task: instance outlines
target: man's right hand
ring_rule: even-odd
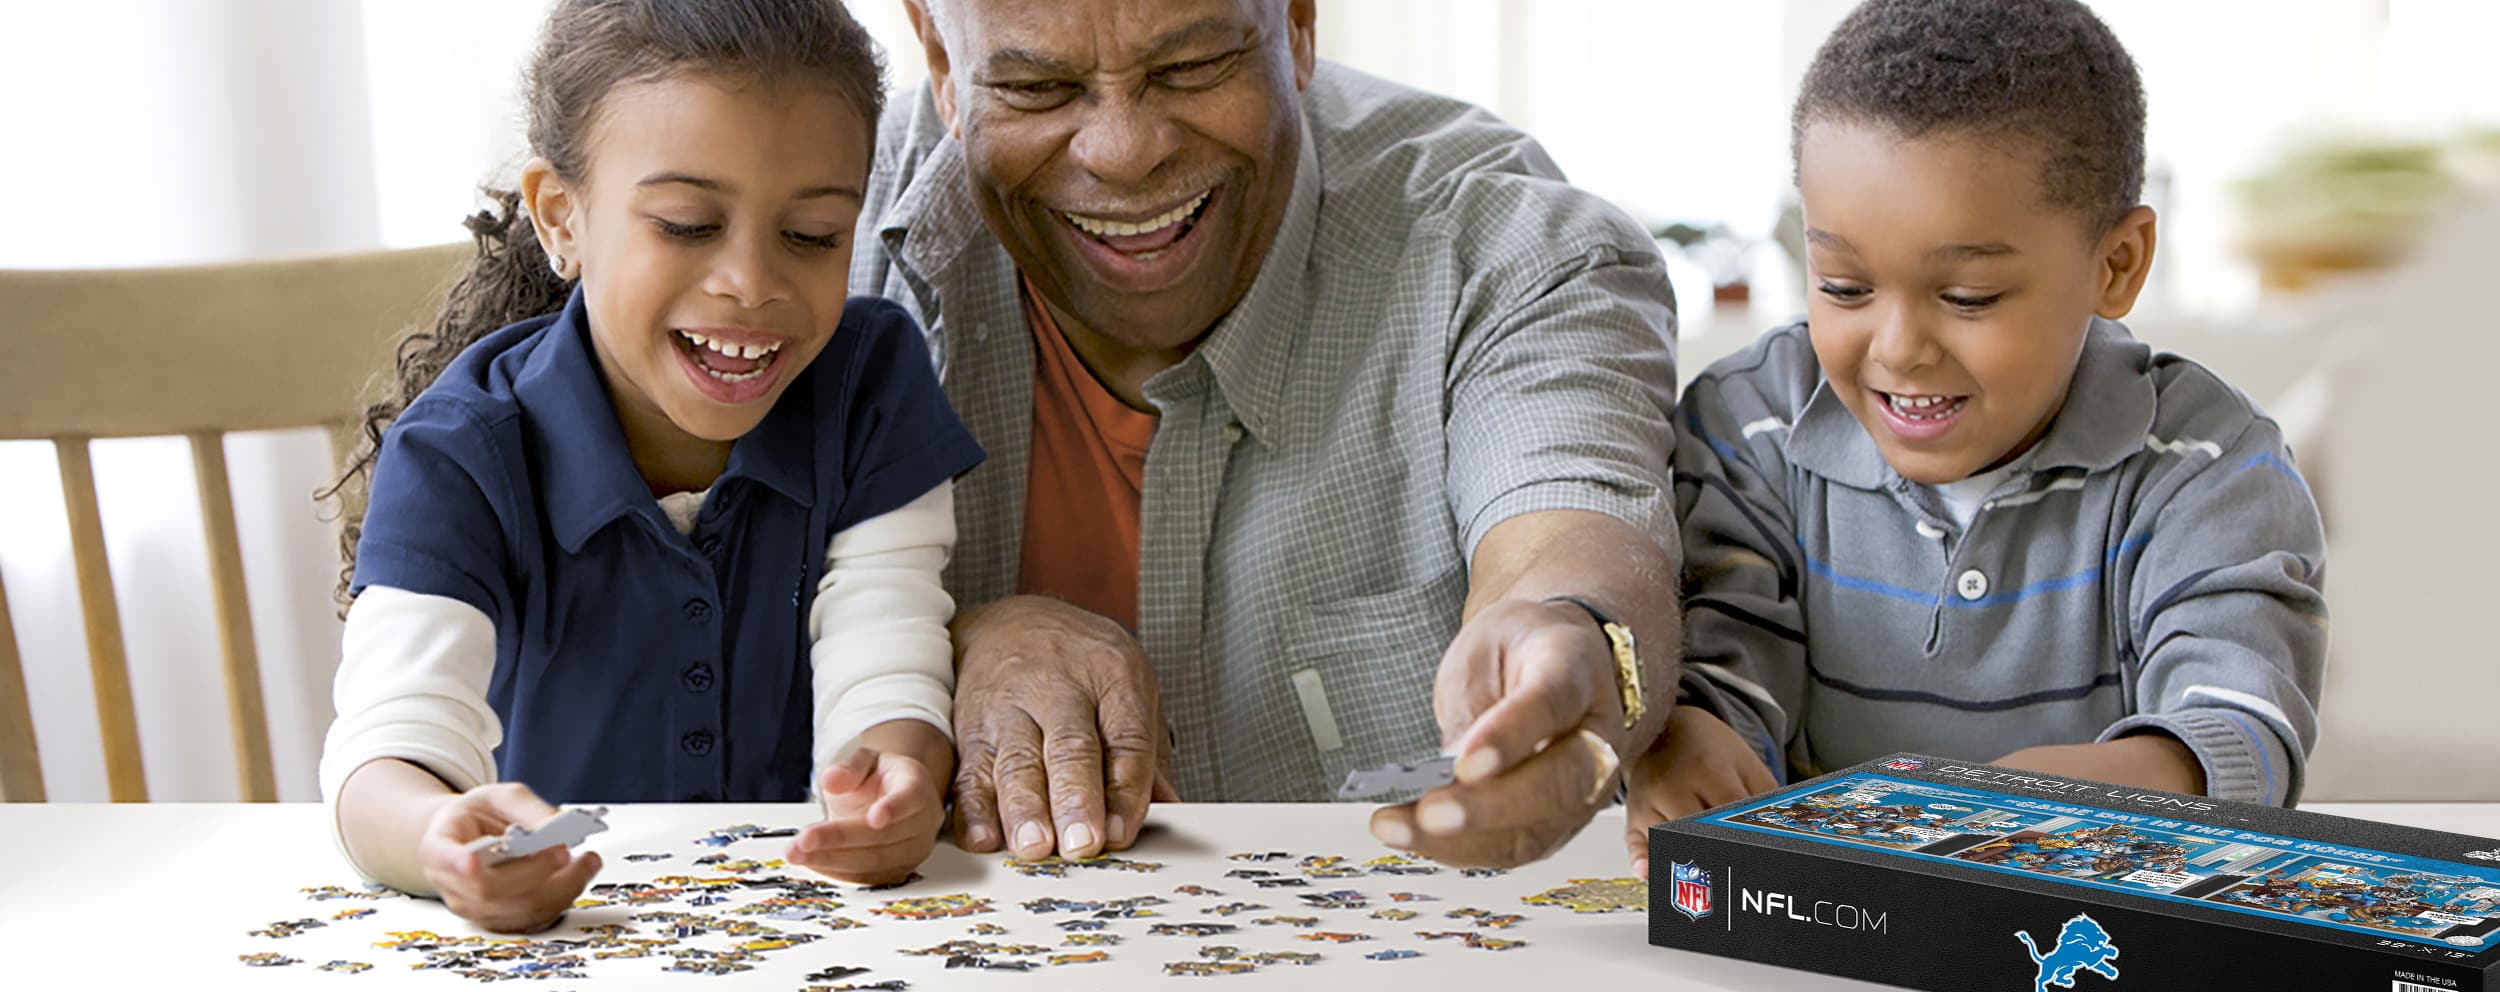
[[[974,853],[1008,849],[1016,858],[1085,857],[1133,843],[1151,800],[1178,800],[1166,774],[1166,740],[1153,669],[1137,639],[1118,623],[1054,598],[1017,596],[965,610],[954,622],[957,662],[954,713],[958,759],[953,824],[959,846]]]
[[[1650,751],[1634,762],[1628,776],[1625,841],[1635,876],[1647,878],[1648,829],[1652,825],[1736,801],[1777,788],[1777,781],[1762,759],[1735,730],[1708,711],[1688,705],[1675,707],[1665,729]]]

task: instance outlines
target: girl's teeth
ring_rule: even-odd
[[[715,340],[693,332],[679,331],[681,335],[697,346],[729,358],[754,359],[777,352],[782,345],[778,342],[767,345],[743,345]]]
[[[700,349],[727,358],[746,360],[766,359],[777,354],[781,346],[780,342],[760,346],[739,344],[717,340],[695,333],[681,330],[677,332]],[[695,365],[714,379],[727,383],[740,383],[752,380],[764,374],[773,367],[774,362],[768,360],[746,372],[725,372],[711,368],[708,364],[698,360]]]

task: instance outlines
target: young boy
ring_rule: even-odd
[[[2298,797],[2327,641],[2320,516],[2274,422],[2203,367],[2135,342],[2122,325],[2153,259],[2155,215],[2140,203],[2145,105],[2134,64],[2107,28],[2075,0],[1870,0],[1838,27],[1809,68],[1793,117],[1794,156],[1810,247],[1808,318],[1709,368],[1687,392],[1674,460],[1686,558],[1686,699],[1659,745],[1633,769],[1629,844],[1639,860],[1649,824],[1770,788],[1772,766],[1801,778],[1901,749],[2245,801],[2288,804]]]

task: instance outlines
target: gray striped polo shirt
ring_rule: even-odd
[[[1675,490],[1686,554],[1686,690],[1771,751],[1784,750],[1787,773],[1810,776],[1900,749],[1986,761],[2030,745],[2088,742],[2156,730],[2186,741],[2203,765],[2212,796],[2287,805],[2298,797],[2327,646],[2321,518],[2276,425],[2241,394],[2189,359],[2153,352],[2117,323],[2095,320],[2061,413],[2025,464],[1988,494],[1966,532],[1955,525],[1935,491],[1899,477],[1823,379],[1803,322],[1781,328],[1705,371],[1687,392],[1674,448]]]

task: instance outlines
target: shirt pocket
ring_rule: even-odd
[[[1466,570],[1462,563],[1423,583],[1387,592],[1307,604],[1291,615],[1285,639],[1289,663],[1280,674],[1282,695],[1300,714],[1304,742],[1319,767],[1322,788],[1311,799],[1331,799],[1350,770],[1437,754],[1441,739],[1431,703],[1437,667],[1459,625],[1466,595]],[[1405,801],[1411,794],[1370,801]]]

